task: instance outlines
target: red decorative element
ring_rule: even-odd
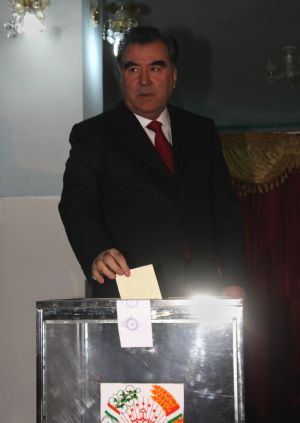
[[[155,132],[155,147],[163,161],[171,173],[174,174],[175,172],[174,160],[173,155],[172,147],[166,138],[161,128],[162,123],[154,120],[147,125],[148,128],[154,132]]]
[[[107,406],[108,404],[108,408],[109,407],[118,414],[120,414],[120,411],[118,409],[108,402]]]
[[[179,409],[180,407],[178,403],[174,397],[165,389],[162,386],[158,385],[153,385],[153,387],[151,391],[152,393],[152,398],[156,403],[160,405],[165,412],[167,417],[173,413]]]
[[[257,193],[240,198],[244,220],[247,254],[250,273],[250,289],[247,297],[245,335],[246,380],[247,420],[259,423],[271,421],[278,422],[300,421],[300,360],[300,262],[299,258],[300,244],[300,173],[294,170],[282,185],[266,193]]]

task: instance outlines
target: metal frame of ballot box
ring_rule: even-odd
[[[37,423],[100,423],[100,383],[109,383],[184,384],[184,422],[189,423],[244,423],[243,340],[243,304],[241,299],[229,299],[209,297],[200,297],[195,299],[150,300],[153,341],[153,348],[121,348],[119,335],[116,303],[118,299],[90,299],[41,301],[37,303]]]

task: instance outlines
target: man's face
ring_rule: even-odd
[[[176,83],[176,68],[170,61],[167,48],[160,40],[149,44],[139,45],[141,44],[130,44],[126,49],[123,54],[121,66],[121,86],[123,98],[128,108],[133,112],[139,115],[152,120],[157,118],[164,109]]]

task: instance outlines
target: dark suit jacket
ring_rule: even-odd
[[[206,287],[215,288],[221,284],[243,285],[244,275],[242,227],[238,204],[234,196],[218,137],[212,121],[170,105],[169,108],[176,173],[173,177],[168,171],[135,116],[121,103],[116,108],[74,126],[70,137],[71,149],[64,176],[64,185],[59,210],[71,245],[86,276],[90,280],[92,262],[101,251],[114,247],[119,249],[125,256],[131,268],[152,263],[155,268],[164,297],[190,295]],[[103,297],[118,296],[114,282],[108,281],[102,286],[94,282],[93,296]],[[191,258],[187,260],[183,255],[183,246],[187,240],[190,247]]]

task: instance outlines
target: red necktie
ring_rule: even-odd
[[[150,122],[146,127],[155,132],[155,147],[158,152],[160,156],[171,173],[173,174],[175,173],[175,169],[173,155],[172,148],[170,144],[166,138],[161,128],[161,122],[155,120]]]
[[[155,147],[167,167],[172,174],[175,174],[175,169],[172,148],[170,144],[167,140],[161,128],[161,122],[155,120],[150,122],[146,127],[155,132]],[[189,242],[185,240],[183,248],[183,255],[186,259],[190,259],[190,249]]]

